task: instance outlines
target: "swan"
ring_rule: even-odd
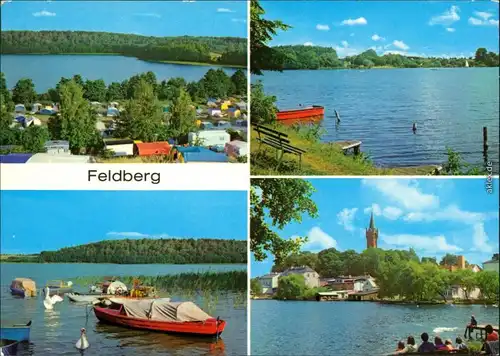
[[[88,341],[86,337],[86,330],[87,329],[83,328],[81,330],[81,335],[77,342],[76,341],[75,347],[80,350],[84,350],[88,348],[90,346]]]
[[[51,297],[50,296],[50,291],[49,287],[46,287],[45,292],[45,298],[43,302],[44,305],[46,309],[51,310],[53,309],[53,305],[57,303],[58,302],[62,302],[63,300],[63,298],[58,295],[57,294]]]

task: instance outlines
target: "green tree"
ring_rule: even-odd
[[[251,287],[251,293],[254,295],[258,295],[262,294],[262,286],[260,282],[257,278],[252,278],[251,281],[250,285]]]
[[[125,93],[123,92],[123,88],[121,84],[116,82],[112,82],[108,87],[106,93],[106,100],[109,102],[117,100],[120,100],[125,98]]]
[[[0,97],[2,100],[0,101],[0,105],[4,106],[5,105],[8,112],[12,112],[14,109],[14,104],[12,100],[11,94],[7,87],[6,80],[3,72],[0,72]]]
[[[214,70],[210,68],[204,76],[201,81],[202,81],[205,92],[209,97],[216,98],[223,98],[228,96],[232,91],[232,85],[231,78],[221,69]]]
[[[278,20],[274,21],[264,19],[265,12],[257,0],[251,0],[250,5],[251,18],[250,23],[250,69],[252,74],[262,75],[262,69],[275,70],[283,70],[284,56],[274,49],[268,46],[268,44],[277,33],[278,29],[285,31],[291,27]]]
[[[326,277],[335,277],[343,274],[343,263],[342,256],[339,251],[334,248],[329,248],[318,253],[318,265],[316,270],[321,276]]]
[[[251,180],[250,203],[250,247],[257,261],[261,261],[265,259],[268,251],[274,256],[274,261],[278,264],[291,253],[297,253],[307,238],[303,237],[298,237],[291,239],[282,239],[274,229],[283,229],[290,221],[301,223],[303,214],[307,214],[311,217],[317,217],[317,206],[310,197],[315,190],[310,182],[300,179],[260,179],[256,178]]]
[[[478,48],[476,51],[475,55],[475,59],[477,62],[484,63],[487,57],[487,49],[485,48]]]
[[[134,90],[133,99],[126,104],[126,111],[117,119],[117,128],[116,132],[119,137],[128,137],[134,140],[140,140],[146,142],[151,142],[155,141],[164,129],[164,124],[162,111],[160,106],[153,91],[153,87],[141,78],[138,83],[134,86]]]
[[[259,80],[256,84],[252,84],[251,95],[251,107],[252,112],[251,114],[253,123],[262,124],[270,124],[276,122],[276,113],[278,110],[276,106],[276,96],[269,96],[265,94],[264,89],[262,84]]]
[[[305,280],[303,275],[295,274],[290,274],[292,275],[281,277],[279,278],[278,282],[277,297],[280,299],[294,300],[301,299],[305,293],[306,289]]]
[[[21,143],[25,151],[34,153],[43,152],[45,151],[44,144],[49,138],[49,132],[46,126],[39,126],[31,125],[22,132]]]
[[[1,102],[0,109],[0,145],[15,145],[17,140],[16,135],[17,130],[10,127],[13,122],[13,120],[11,112],[13,112],[9,108],[9,104],[5,102],[4,97],[0,92],[0,104]]]
[[[49,126],[51,137],[55,139],[63,139],[69,141],[70,149],[74,154],[79,154],[85,151],[94,140],[96,131],[95,126],[96,120],[95,116],[91,113],[91,109],[88,101],[83,98],[83,89],[72,80],[61,85],[59,90],[60,98],[60,115],[51,118],[52,122]]]
[[[106,100],[106,92],[107,88],[105,82],[101,79],[96,80],[87,80],[83,86],[84,94],[84,98],[90,101],[94,101],[101,102]]]
[[[272,268],[272,272],[282,272],[292,267],[307,266],[317,271],[318,259],[318,254],[307,251],[296,253],[291,254],[285,258],[283,260],[280,264],[275,264]]]
[[[469,269],[460,269],[452,274],[452,280],[453,284],[458,284],[463,291],[467,300],[470,298],[470,292],[474,290],[478,286],[477,281],[475,277],[475,273]]]
[[[458,261],[458,259],[457,255],[455,255],[447,253],[445,256],[443,256],[439,264],[442,266],[453,266],[457,265]]]
[[[231,77],[231,80],[234,86],[234,94],[239,95],[246,95],[247,93],[247,79],[245,74],[242,70],[238,69]]]
[[[31,79],[20,79],[16,84],[13,90],[12,100],[17,104],[20,103],[26,105],[31,104],[35,101],[37,96],[35,91],[35,87]]]
[[[172,105],[171,109],[169,126],[168,128],[172,135],[177,138],[181,136],[186,135],[190,132],[196,129],[196,113],[193,106],[189,95],[184,88],[179,88],[179,96],[175,100]]]
[[[484,298],[493,301],[498,301],[499,295],[499,282],[498,273],[491,271],[481,271],[475,274],[476,284],[479,289],[480,289],[482,294]]]

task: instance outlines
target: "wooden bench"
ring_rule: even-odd
[[[296,154],[299,158],[299,168],[301,168],[301,162],[302,154],[306,153],[306,151],[297,147],[291,145],[287,134],[278,131],[265,126],[260,125],[256,124],[252,124],[254,130],[258,135],[257,141],[259,142],[259,151],[262,144],[265,144],[276,149],[278,162],[278,168],[281,163],[283,157],[285,153]]]
[[[347,154],[349,150],[353,150],[354,155],[359,155],[361,150],[361,141],[337,141],[336,144],[340,145],[342,150],[343,150],[344,154]]]

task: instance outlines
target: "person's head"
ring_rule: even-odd
[[[442,341],[441,337],[437,336],[435,336],[434,343],[436,345],[443,345],[443,341]]]
[[[452,341],[450,339],[446,339],[448,340],[445,340],[445,345],[452,345]]]
[[[403,341],[399,341],[398,344],[398,349],[401,350],[405,348],[405,345]]]
[[[458,344],[462,344],[463,342],[462,338],[461,337],[457,337],[455,341],[457,345]]]
[[[472,317],[470,318],[475,319],[475,316],[473,315],[470,316]]]
[[[488,324],[487,326],[486,324],[485,330],[487,334],[489,334],[493,333],[493,329],[492,325]]]
[[[415,345],[415,340],[413,336],[408,336],[407,340],[407,344],[411,345]]]
[[[421,338],[423,342],[428,342],[429,338],[429,335],[428,334],[424,332],[424,333],[421,334]]]

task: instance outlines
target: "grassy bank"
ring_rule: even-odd
[[[242,65],[235,65],[225,64],[213,63],[197,62],[179,61],[157,60],[152,60],[137,58],[139,59],[148,62],[154,63],[175,64],[183,65],[202,66],[224,67],[227,68],[246,68],[246,66]]]
[[[285,154],[278,170],[278,163],[275,149],[266,145],[262,145],[259,151],[259,143],[257,140],[257,135],[253,129],[251,133],[251,171],[253,175],[374,175],[428,175],[434,168],[434,166],[402,167],[394,168],[380,168],[376,166],[362,154],[358,156],[346,155],[343,152],[341,146],[335,143],[323,143],[316,139],[309,137],[307,131],[298,131],[292,127],[276,124],[274,128],[287,134],[292,145],[307,151],[302,157],[302,164],[299,169],[298,157],[290,154]]]
[[[247,290],[247,271],[229,271],[226,272],[183,273],[179,274],[156,276],[120,276],[119,280],[128,285],[132,285],[137,278],[144,285],[152,286],[161,291],[176,292],[195,291],[228,291],[243,292]],[[104,281],[102,276],[93,276],[91,277],[79,277],[70,280],[74,283],[82,286],[86,286]]]

